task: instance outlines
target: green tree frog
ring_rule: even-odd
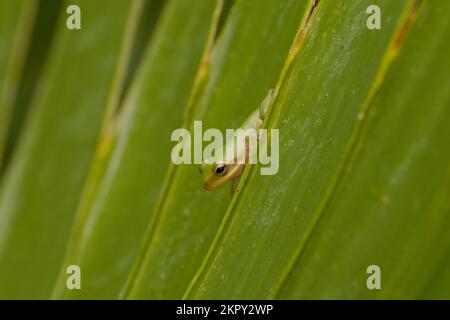
[[[250,152],[254,152],[257,150],[256,146],[250,144],[252,140],[247,138],[244,144],[240,148],[238,143],[236,148],[234,143],[227,143],[216,155],[225,154],[225,160],[221,157],[216,156],[216,157],[204,160],[199,170],[202,175],[202,180],[203,188],[207,190],[213,190],[222,186],[225,182],[230,181],[232,182],[232,195],[238,186],[239,179],[243,172],[246,164],[251,155]],[[269,106],[274,96],[274,90],[270,89],[258,109],[253,112],[244,122],[240,129],[246,130],[249,129],[254,129],[256,133],[261,127]],[[234,157],[232,158],[226,157],[230,153],[225,152],[231,148],[235,148]],[[231,141],[235,141],[234,136]],[[258,139],[254,140],[257,144]]]

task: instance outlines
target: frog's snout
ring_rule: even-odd
[[[203,185],[204,190],[211,191],[215,189],[214,186],[213,186],[209,183],[208,182],[204,182]]]

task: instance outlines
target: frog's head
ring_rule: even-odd
[[[223,185],[226,181],[230,180],[237,175],[236,174],[237,165],[233,164],[215,163],[209,164],[203,163],[199,169],[199,170],[202,175],[202,182],[204,189],[209,190],[213,190],[218,188]]]

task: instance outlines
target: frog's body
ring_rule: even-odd
[[[236,152],[225,152],[230,148],[235,148],[235,143],[225,145],[225,150],[218,150],[217,155],[226,154],[224,155],[234,154],[233,158],[218,159],[208,159],[201,165],[200,170],[202,174],[202,179],[203,187],[207,190],[213,190],[223,185],[227,181],[232,181],[232,191],[233,193],[238,184],[239,178],[243,172],[246,164],[250,156],[250,150],[256,150],[256,148],[250,148],[248,139],[244,144],[237,144]],[[262,125],[269,106],[274,95],[274,92],[271,88],[258,109],[253,112],[246,120],[241,127],[244,131],[248,129],[255,129],[257,133]],[[235,141],[234,136],[232,141]]]

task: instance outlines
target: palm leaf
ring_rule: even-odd
[[[65,25],[67,2],[21,1],[4,0],[0,12],[0,234],[0,298],[109,299],[343,299],[448,298],[450,293],[449,253],[450,193],[449,109],[450,65],[448,61],[450,26],[446,15],[450,5],[443,1],[403,0],[399,1],[285,0],[208,1],[196,0],[72,1],[82,9],[82,29],[69,31]],[[263,126],[280,130],[280,163],[277,175],[260,175],[261,165],[247,166],[232,197],[228,186],[213,192],[203,191],[196,165],[176,165],[171,162],[171,133],[178,127],[194,130],[193,121],[202,120],[203,128],[237,128],[256,109],[270,88],[278,89]],[[69,290],[66,285],[68,265],[81,267],[81,290]],[[381,30],[367,28],[368,6],[375,4],[381,8]],[[381,269],[381,290],[369,290],[367,268],[374,264]],[[59,11],[59,19],[46,25],[41,22],[52,16]],[[40,47],[37,38],[48,44],[48,49]]]

